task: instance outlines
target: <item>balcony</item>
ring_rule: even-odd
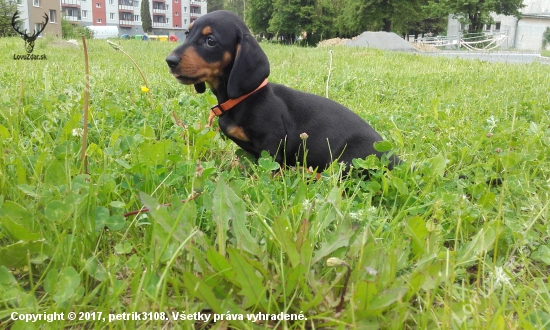
[[[81,0],[61,0],[61,6],[63,7],[80,8],[81,6]]]
[[[133,27],[135,24],[135,22],[130,20],[119,20],[119,26],[122,27]]]
[[[200,6],[192,5],[190,7],[190,15],[193,17],[200,17],[201,15],[201,8]]]
[[[160,28],[167,27],[168,25],[168,23],[164,22],[152,22],[153,29],[154,28]]]
[[[81,16],[74,16],[64,15],[63,18],[71,23],[75,24],[79,22],[81,22]]]
[[[158,8],[154,8],[152,9],[153,15],[158,14],[156,15],[161,15],[165,16],[166,14],[166,9]]]
[[[133,6],[121,5],[119,3],[119,11],[124,12],[129,12],[133,13],[134,12],[134,8]]]

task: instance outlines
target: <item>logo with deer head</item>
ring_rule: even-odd
[[[27,54],[31,54],[33,52],[34,46],[35,41],[38,37],[43,31],[48,23],[50,17],[45,13],[44,17],[45,19],[44,23],[39,31],[34,30],[34,32],[31,36],[26,33],[26,29],[22,32],[20,31],[17,22],[19,18],[19,14],[17,10],[12,18],[11,25],[15,31],[21,35],[25,42],[25,47]]]

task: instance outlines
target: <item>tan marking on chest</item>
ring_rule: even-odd
[[[248,136],[247,136],[242,127],[238,126],[229,126],[226,132],[226,134],[232,137],[242,141],[248,142],[249,140]]]

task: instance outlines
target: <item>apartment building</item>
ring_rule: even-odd
[[[60,2],[55,0],[2,0],[11,3],[16,3],[19,14],[20,22],[20,30],[25,30],[26,28],[28,34],[32,34],[35,31],[39,31],[45,23],[44,13],[49,16],[48,23],[40,36],[53,35],[58,37],[62,37],[61,21],[62,15]]]
[[[117,26],[120,35],[128,34],[132,36],[145,34],[142,28],[141,15],[141,1],[149,1],[153,30],[150,34],[157,35],[176,35],[179,39],[183,38],[189,24],[207,12],[207,4],[206,0],[2,0],[6,1],[17,2],[23,26],[28,31],[43,24],[43,16],[45,11],[50,17],[49,23],[42,35],[52,34],[61,37],[61,18],[65,18],[73,24],[80,24],[84,26]]]
[[[119,35],[127,34],[131,36],[144,34],[141,21],[141,1],[149,1],[149,5],[152,18],[153,35],[175,35],[179,38],[184,38],[184,33],[187,29],[188,25],[202,15],[206,14],[206,0],[201,1],[185,0],[61,0],[61,2],[80,2],[80,23],[84,26],[117,26],[119,31]],[[63,11],[67,16],[72,13],[70,7],[63,7]]]

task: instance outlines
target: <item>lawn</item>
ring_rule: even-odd
[[[537,63],[526,65],[489,63],[340,47],[333,48],[331,64],[328,47],[315,49],[262,44],[271,62],[270,81],[331,98],[351,108],[380,132],[405,163],[389,172],[378,159],[356,160],[354,167],[372,170],[370,181],[341,177],[337,162],[317,180],[308,171],[291,169],[281,171],[268,153],[255,163],[214,128],[205,128],[213,95],[195,93],[192,86],[182,86],[169,74],[164,59],[175,44],[120,40],[120,44],[141,68],[147,84],[128,57],[100,40],[89,41],[90,89],[86,161],[81,160],[85,80],[84,51],[47,38],[38,40],[33,55],[46,54],[46,60],[14,60],[14,54],[25,54],[22,39],[0,39],[0,231],[0,328],[23,329],[39,328],[288,329],[550,329],[550,66]],[[125,216],[146,206],[150,211]]]

